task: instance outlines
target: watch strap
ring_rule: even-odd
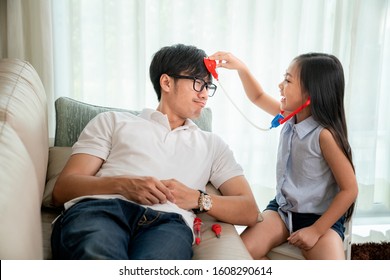
[[[191,210],[196,214],[198,214],[206,212],[208,212],[204,210],[202,204],[202,196],[207,195],[207,193],[203,191],[198,189],[198,190],[200,194],[199,193],[198,204],[198,208],[195,208]]]

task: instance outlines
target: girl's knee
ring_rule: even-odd
[[[315,260],[341,260],[345,259],[345,255],[343,243],[340,236],[337,232],[332,229],[329,229],[317,242],[312,249],[305,251],[301,251],[306,259]]]

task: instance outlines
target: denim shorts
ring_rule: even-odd
[[[309,213],[296,213],[292,212],[292,221],[293,231],[297,231],[298,230],[312,225],[315,221],[321,217],[321,215]],[[343,215],[331,228],[337,232],[340,236],[343,241],[344,239],[344,234],[345,228],[344,226],[345,218]],[[275,199],[274,199],[269,202],[269,203],[265,210],[270,210],[278,212],[279,206]]]

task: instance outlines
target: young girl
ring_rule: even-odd
[[[244,63],[230,53],[218,52],[208,58],[217,60],[217,67],[237,70],[248,98],[259,107],[274,116],[283,111],[285,116],[302,106],[307,106],[289,120],[285,122],[281,128],[280,140],[277,159],[277,180],[276,197],[269,204],[263,214],[264,221],[248,228],[240,235],[254,259],[265,259],[268,251],[286,241],[300,248],[306,259],[345,259],[343,242],[344,236],[344,221],[351,217],[358,190],[347,132],[343,101],[344,97],[344,77],[342,65],[335,56],[321,53],[311,53],[298,56],[290,64],[284,76],[284,80],[279,84],[281,98],[280,102],[265,93]]]

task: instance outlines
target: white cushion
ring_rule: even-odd
[[[15,59],[1,59],[0,64],[0,179],[0,259],[43,259],[40,207],[45,183],[48,155],[48,129],[46,95],[39,77],[33,67],[27,62]]]
[[[0,259],[41,259],[43,258],[40,210],[41,199],[40,194],[37,190],[38,186],[38,180],[34,171],[33,164],[24,145],[19,139],[16,132],[6,125],[2,125],[0,136],[0,176],[1,180],[0,203]]]

